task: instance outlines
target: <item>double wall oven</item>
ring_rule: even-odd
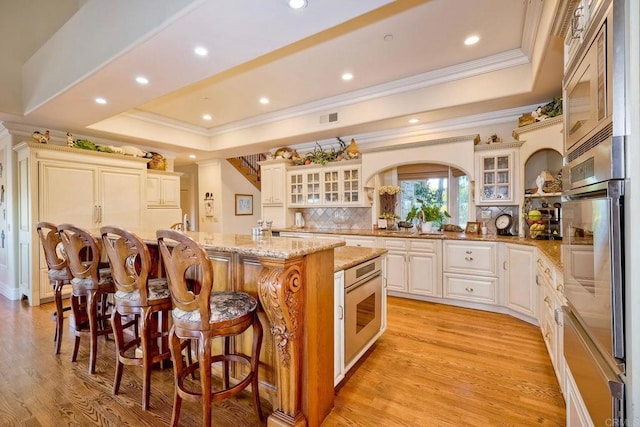
[[[563,231],[562,254],[567,305],[563,307],[564,317],[564,357],[577,386],[594,425],[625,425],[625,359],[624,238],[625,166],[624,155],[626,138],[624,86],[625,82],[624,59],[624,23],[622,17],[623,1],[613,0],[605,4],[591,26],[583,44],[582,52],[570,66],[563,82],[565,106],[565,153],[563,173]]]

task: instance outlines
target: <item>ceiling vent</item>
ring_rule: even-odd
[[[331,113],[326,115],[321,115],[320,118],[320,124],[338,122],[338,114],[336,111],[335,113]]]

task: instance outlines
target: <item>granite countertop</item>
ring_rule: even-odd
[[[379,256],[387,252],[387,249],[377,248],[371,248],[355,246],[342,246],[334,248],[334,272],[335,272],[349,268]]]
[[[322,229],[300,228],[289,228],[285,229],[279,229],[274,231],[301,232],[323,234],[333,234],[347,236],[360,236],[383,237],[427,239],[456,240],[486,241],[497,242],[520,244],[537,247],[557,268],[562,269],[561,248],[561,241],[557,240],[538,240],[515,236],[500,236],[493,234],[481,235],[451,232],[419,233],[415,230],[388,230]]]
[[[186,232],[185,234],[200,244],[204,249],[214,251],[236,253],[249,256],[288,259],[346,245],[344,241],[338,238],[334,239],[305,239],[281,237],[254,237],[250,235],[228,234],[200,232]],[[131,230],[147,242],[157,242],[156,231],[141,231]]]

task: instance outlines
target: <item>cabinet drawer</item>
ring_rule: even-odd
[[[347,236],[341,235],[340,238],[344,240],[347,246],[371,247],[372,248],[376,247],[376,242],[375,238],[371,238],[354,236]]]
[[[457,272],[469,274],[497,275],[497,248],[496,243],[487,242],[472,244],[468,242],[445,242],[443,271],[448,272]]]
[[[496,303],[497,299],[497,278],[482,278],[458,275],[444,274],[444,297],[449,298],[476,302],[489,303]]]
[[[431,240],[409,239],[409,250],[411,251],[432,252],[436,252],[438,246],[439,241],[435,240]]]
[[[393,250],[405,250],[406,248],[406,243],[405,239],[383,238],[382,241],[382,247],[386,249]]]
[[[536,261],[536,266],[538,274],[544,278],[547,282],[551,284],[555,283],[555,270],[547,259],[542,254],[538,253]]]

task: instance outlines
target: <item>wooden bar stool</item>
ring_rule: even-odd
[[[167,342],[168,332],[168,318],[172,305],[166,278],[150,279],[150,274],[153,269],[153,262],[147,245],[136,235],[120,228],[109,226],[101,227],[103,247],[108,257],[116,290],[114,298],[115,304],[111,318],[111,322],[116,344],[116,366],[113,393],[118,394],[124,365],[142,366],[143,372],[142,399],[142,409],[147,410],[149,406],[151,377],[151,371],[153,364],[170,359],[171,355]],[[125,330],[133,326],[135,330],[125,338]],[[135,352],[139,345],[142,351],[142,357],[137,357]],[[123,316],[135,318],[123,324]]]
[[[63,307],[62,294],[63,287],[70,284],[73,277],[68,267],[67,260],[63,253],[63,250],[57,226],[48,222],[39,222],[36,228],[43,248],[48,270],[48,277],[54,291],[56,329],[54,339],[55,343],[54,347],[55,355],[60,353],[63,332],[64,312],[70,310],[72,307]]]
[[[71,361],[76,362],[81,336],[90,336],[90,350],[89,373],[95,373],[97,353],[97,341],[99,336],[108,336],[112,331],[109,321],[107,295],[115,291],[110,269],[106,268],[100,268],[101,253],[100,242],[92,237],[90,233],[78,227],[68,224],[58,225],[59,234],[67,256],[69,268],[73,276],[71,283],[72,287],[71,304],[74,322],[75,343]]]
[[[160,253],[166,272],[173,305],[172,317],[173,323],[169,336],[170,348],[173,356],[175,384],[172,425],[177,426],[182,400],[201,401],[203,426],[211,426],[211,410],[212,402],[234,396],[251,384],[256,412],[259,419],[263,419],[258,390],[258,364],[263,332],[257,313],[257,300],[247,293],[230,291],[212,292],[214,278],[212,265],[204,249],[182,232],[171,230],[158,230],[157,234]],[[238,353],[230,353],[230,339],[247,331],[252,326],[253,337],[251,357]],[[198,361],[185,368],[181,355],[180,339],[197,340],[198,346]],[[250,371],[234,386],[229,386],[229,374],[230,362],[238,362],[249,367]],[[218,391],[212,391],[211,363],[222,362],[223,388]],[[189,389],[185,383],[186,377],[198,368],[200,373],[200,393]],[[223,354],[212,355],[212,338],[223,337]]]

